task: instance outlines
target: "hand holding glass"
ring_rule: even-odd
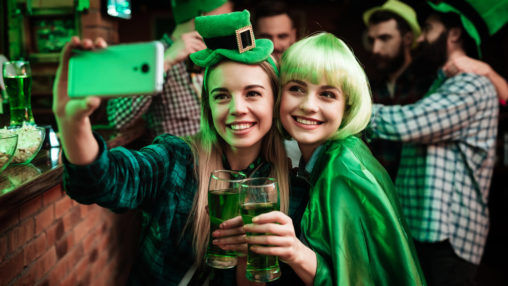
[[[243,181],[240,190],[240,206],[242,218],[244,224],[251,224],[253,217],[272,211],[279,210],[279,193],[277,181],[274,178],[250,178]],[[281,275],[277,256],[263,255],[252,252],[249,246],[247,261],[246,276],[248,280],[256,282],[269,282],[278,279]],[[263,235],[261,234],[247,233],[247,236],[254,235]]]
[[[24,123],[35,125],[31,107],[31,82],[32,84],[31,69],[29,63],[25,61],[12,61],[3,63],[3,77],[5,82],[10,108],[10,126],[20,126]]]
[[[247,177],[240,172],[225,170],[216,170],[211,173],[208,190],[208,206],[210,221],[210,237],[205,260],[208,265],[215,268],[226,269],[234,267],[237,263],[236,252],[223,250],[218,246],[212,244],[212,233],[219,228],[220,224],[226,220],[236,217],[240,214],[239,209],[238,199],[240,187],[240,182]]]

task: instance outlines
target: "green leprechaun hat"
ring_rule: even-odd
[[[204,13],[209,12],[219,7],[228,1],[226,0],[171,0],[172,11],[176,23],[178,24],[186,22]]]
[[[434,1],[435,3],[428,1],[428,3],[433,10],[443,13],[454,13],[459,15],[463,26],[468,35],[475,41],[478,51],[479,56],[481,56],[481,51],[480,49],[481,43],[501,29],[508,21],[508,0],[445,0],[443,1]]]
[[[255,39],[250,19],[250,14],[248,10],[218,15],[196,17],[195,22],[195,28],[203,38],[207,48],[191,54],[190,57],[195,64],[202,67],[209,67],[216,64],[225,58],[230,60],[247,64],[252,64],[261,62],[266,60],[276,67],[270,56],[273,50],[273,43],[267,39]]]

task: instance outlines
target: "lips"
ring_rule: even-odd
[[[298,124],[308,126],[315,126],[320,125],[324,122],[315,119],[303,117],[297,116],[292,116],[293,118]]]
[[[294,116],[292,116],[296,126],[302,129],[308,130],[312,130],[317,129],[320,125],[324,123],[325,122],[314,119],[306,117]]]
[[[234,131],[240,131],[248,129],[256,124],[254,123],[256,122],[235,122],[233,123],[227,124],[228,127]]]

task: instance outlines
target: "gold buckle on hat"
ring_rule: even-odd
[[[236,30],[236,37],[238,49],[238,52],[241,53],[248,51],[255,48],[256,47],[254,35],[253,30],[251,25],[250,25],[243,27]]]

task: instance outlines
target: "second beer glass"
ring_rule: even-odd
[[[210,237],[205,260],[208,265],[215,268],[224,269],[235,267],[237,263],[236,253],[233,251],[226,251],[217,246],[212,244],[212,233],[219,228],[220,224],[226,220],[233,218],[240,215],[239,208],[239,193],[241,181],[247,177],[240,172],[225,170],[216,170],[211,173],[208,190],[208,206],[210,221]]]
[[[250,178],[243,181],[241,185],[240,194],[240,204],[242,219],[244,224],[252,224],[252,218],[261,214],[277,210],[280,210],[279,201],[279,193],[277,181],[273,178],[263,177],[258,178]],[[281,275],[277,256],[262,255],[252,252],[249,247],[248,252],[246,274],[247,279],[256,282],[269,282],[278,279]],[[257,234],[252,233],[247,233],[248,236]]]

